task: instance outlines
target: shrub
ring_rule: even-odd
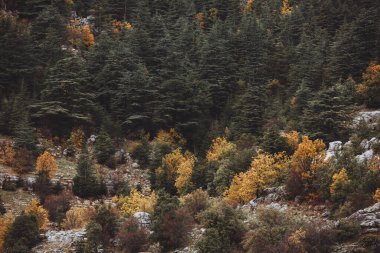
[[[187,210],[194,219],[197,215],[199,213],[207,208],[209,199],[207,192],[201,189],[198,189],[193,192],[182,197],[182,204],[183,208]]]
[[[65,216],[65,213],[69,210],[70,206],[70,202],[73,197],[72,193],[68,191],[64,191],[57,195],[51,195],[46,198],[44,204],[43,204],[45,209],[48,210],[50,220],[57,222],[60,224]]]
[[[330,227],[325,224],[318,222],[313,222],[306,225],[304,229],[305,229],[305,236],[303,239],[303,244],[306,252],[329,252],[330,248],[335,244],[336,240],[336,230]]]
[[[116,237],[119,243],[120,247],[124,253],[133,253],[142,251],[146,250],[147,242],[148,244],[148,232],[144,228],[140,227],[136,218],[129,218],[120,226],[119,231]]]
[[[159,230],[160,228],[160,236],[159,238],[160,244],[163,248],[164,252],[178,248],[186,245],[188,240],[188,234],[191,230],[193,225],[193,219],[188,212],[184,209],[181,208],[173,212],[169,212],[164,215],[163,221],[160,225]]]
[[[355,237],[359,234],[361,228],[357,220],[341,220],[338,225],[337,228],[337,239],[339,242],[343,242],[351,239]]]
[[[11,181],[7,176],[3,182],[2,189],[6,191],[16,191],[17,187],[16,182]]]
[[[201,239],[197,244],[198,249],[202,253],[230,252],[239,248],[240,243],[244,234],[245,229],[238,213],[230,206],[220,201],[215,201],[205,210],[199,214],[199,218],[203,226],[206,230]]]
[[[150,149],[149,144],[147,140],[143,139],[141,142],[137,143],[137,145],[131,150],[131,154],[134,159],[138,160],[140,166],[145,167],[148,165],[149,161],[149,155]]]
[[[293,216],[289,213],[285,214],[276,209],[272,208],[259,208],[257,211],[256,218],[251,226],[251,230],[244,236],[243,246],[246,251],[254,253],[269,252],[281,252],[285,251],[284,243],[296,230],[300,229],[300,224],[297,224]],[[301,229],[300,232],[304,232]]]
[[[377,247],[379,250],[380,246],[380,235],[378,234],[366,234],[361,237],[360,236],[359,243],[360,245],[367,248],[373,248]],[[373,252],[377,252],[379,251],[375,251]]]
[[[19,148],[21,149],[17,149],[15,157],[15,165],[16,167],[14,168],[17,173],[21,174],[29,172],[33,170],[34,166],[35,158],[32,151],[29,150],[25,148]]]
[[[96,211],[93,207],[89,206],[90,207],[74,207],[67,211],[62,223],[62,228],[67,230],[72,229],[77,229],[84,228],[90,223],[91,219],[95,216],[96,212]]]

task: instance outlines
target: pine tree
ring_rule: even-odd
[[[45,126],[49,126],[51,130],[66,132],[70,131],[75,124],[89,124],[91,119],[90,115],[94,112],[95,108],[94,102],[94,95],[92,92],[92,88],[89,84],[89,75],[84,66],[83,60],[75,56],[62,59],[49,69],[49,73],[44,83],[45,88],[42,92],[42,97],[41,102],[36,103],[31,106],[32,116],[34,119],[38,119],[41,123],[43,122]]]
[[[98,163],[102,164],[106,164],[111,167],[114,167],[114,163],[112,157],[115,151],[112,141],[109,135],[102,129],[99,134],[96,140],[95,145],[95,153]]]
[[[64,53],[62,49],[62,45],[64,45],[67,39],[67,30],[65,25],[66,23],[64,18],[59,12],[57,8],[50,5],[42,11],[35,20],[32,24],[30,33],[34,47],[32,50],[32,54],[36,65],[44,67],[47,66],[52,65],[61,58],[63,57]]]
[[[37,139],[36,133],[34,128],[31,125],[27,116],[26,115],[17,125],[15,129],[15,143],[14,145],[16,149],[22,149],[24,148],[29,150],[30,151],[36,151]]]
[[[342,91],[338,89],[337,85],[330,88],[319,92],[308,102],[306,107],[303,112],[302,119],[302,128],[304,132],[313,139],[320,138],[326,141],[342,140],[346,139],[349,130],[347,126],[350,119],[352,108],[349,103],[349,99],[342,95]]]
[[[231,130],[234,136],[239,136],[244,133],[259,134],[261,131],[264,117],[264,100],[263,93],[261,87],[253,86],[249,87],[238,97],[233,109],[235,113],[231,120]]]
[[[105,191],[102,185],[99,180],[95,174],[95,170],[92,164],[87,155],[82,155],[79,159],[77,165],[77,175],[73,179],[73,190],[74,194],[80,197],[85,198],[92,197],[96,197],[105,193]]]

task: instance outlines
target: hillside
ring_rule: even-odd
[[[53,252],[107,252],[248,253],[380,252],[380,39],[380,4],[370,0],[59,0],[1,0],[0,5],[0,253]]]

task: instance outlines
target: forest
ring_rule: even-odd
[[[257,253],[324,253],[380,252],[380,44],[380,3],[372,0],[0,0],[0,253],[55,252],[96,252]]]

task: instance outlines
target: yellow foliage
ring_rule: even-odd
[[[74,18],[69,21],[69,25],[67,26],[68,36],[70,40],[73,45],[78,46],[82,43],[87,46],[89,47],[93,45],[95,43],[95,39],[90,27],[88,24],[81,26],[80,21],[80,19],[76,18]]]
[[[340,172],[334,174],[332,178],[333,181],[331,185],[330,186],[330,193],[333,195],[339,187],[343,186],[341,185],[349,184],[350,181],[348,177],[346,169],[343,168],[343,169],[339,171]]]
[[[299,142],[299,132],[295,131],[291,131],[291,132],[284,133],[284,137],[286,138],[288,144],[295,149],[297,149]]]
[[[49,222],[48,215],[48,211],[43,208],[39,203],[37,199],[33,198],[28,206],[26,207],[25,212],[26,214],[35,216],[37,220],[37,222],[39,229],[46,230]]]
[[[225,137],[218,137],[212,141],[212,144],[209,149],[207,153],[207,160],[210,161],[214,161],[218,160],[228,153],[236,150],[236,146],[235,144],[228,141],[227,141]]]
[[[85,134],[82,128],[76,128],[74,129],[73,129],[70,135],[70,139],[73,143],[76,149],[81,150],[83,146],[85,135]]]
[[[67,211],[64,219],[62,224],[62,228],[65,229],[76,229],[85,228],[90,221],[95,216],[96,212],[95,208],[91,206],[87,207],[74,207]]]
[[[217,21],[219,14],[219,10],[216,8],[212,8],[208,11],[210,12],[209,19],[210,21],[215,22]]]
[[[291,7],[288,0],[282,0],[281,14],[285,16],[287,16],[291,14],[293,7]]]
[[[194,166],[196,161],[196,157],[192,154],[189,152],[185,152],[177,169],[177,177],[175,183],[175,187],[179,190],[177,191],[182,192],[191,180],[192,175]]]
[[[36,171],[38,172],[47,173],[47,174],[50,179],[57,170],[58,168],[55,159],[49,152],[45,151],[44,153],[37,158],[36,167]]]
[[[91,31],[89,25],[84,25],[82,29],[82,38],[85,45],[89,47],[93,45],[95,43],[95,39],[94,36]]]
[[[295,231],[288,237],[288,243],[291,249],[292,249],[296,252],[305,253],[307,253],[307,251],[304,246],[303,243],[303,241],[304,237],[305,239],[306,233],[303,229],[299,229]]]
[[[255,0],[247,0],[245,4],[242,9],[243,13],[246,14],[252,12],[254,1]]]
[[[373,171],[380,170],[380,156],[378,155],[377,155],[373,157],[370,162],[369,166],[369,170]]]
[[[162,160],[162,166],[156,170],[156,176],[158,182],[163,184],[169,182],[173,182],[178,191],[181,192],[185,189],[186,185],[190,182],[196,158],[193,154],[187,151],[183,155],[179,147],[177,149],[170,153],[164,156]]]
[[[374,62],[372,62],[363,74],[363,82],[357,86],[357,93],[361,95],[365,95],[372,89],[380,89],[380,65],[379,65]]]
[[[232,182],[230,188],[225,191],[224,194],[226,201],[232,204],[245,203],[254,198],[258,192],[263,190],[270,185],[276,182],[281,175],[288,169],[289,165],[289,158],[283,153],[278,153],[274,155],[269,154],[265,153],[260,153],[257,157],[252,160],[250,169],[246,172],[242,172],[234,177]]]
[[[154,141],[168,144],[173,147],[175,147],[184,146],[186,143],[187,142],[185,138],[179,133],[174,129],[172,127],[169,131],[169,132],[162,130],[160,130],[154,140]]]
[[[299,174],[300,174],[304,184],[304,187],[308,188],[310,183],[315,177],[318,170],[326,164],[324,160],[325,156],[325,145],[322,140],[318,139],[314,141],[310,140],[307,136],[302,136],[302,142],[298,146],[296,150],[291,159],[292,169]]]
[[[12,214],[5,214],[4,216],[0,216],[0,253],[4,252],[4,242],[5,236],[8,230],[12,224],[14,220],[14,218]]]
[[[134,188],[132,188],[129,196],[124,196],[126,197],[121,196],[112,198],[114,199],[112,200],[117,203],[120,211],[123,215],[128,216],[132,215],[137,212],[142,211],[151,213],[152,212],[157,201],[157,196],[155,192],[154,191],[148,196],[143,195],[142,193],[138,191]]]
[[[376,190],[374,195],[373,196],[374,201],[379,202],[380,202],[380,188],[376,188],[378,189]]]
[[[123,31],[129,31],[133,29],[133,25],[128,22],[124,21],[124,22],[116,20],[113,20],[111,24],[113,28],[113,31],[116,35],[117,34]]]

